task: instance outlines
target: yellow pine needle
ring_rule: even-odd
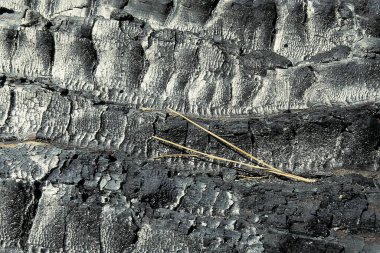
[[[174,158],[191,157],[195,157],[199,158],[200,157],[199,155],[191,154],[163,154],[152,158],[155,159],[170,158]],[[268,178],[268,176],[254,176],[238,175],[239,178],[242,179],[248,180],[253,179],[259,179]]]
[[[269,168],[274,171],[282,172],[282,171],[265,162],[249,153],[236,146],[223,138],[217,135],[193,121],[187,117],[180,113],[171,109],[168,109],[171,113],[175,114],[181,117],[187,121],[205,132],[209,134],[215,138],[222,142],[228,146],[234,149],[240,153],[253,160],[260,164]]]
[[[25,141],[21,143],[27,144],[39,146],[50,145],[49,143],[42,141],[38,141],[28,140],[30,141]]]
[[[241,179],[245,179],[243,180],[248,179],[246,180],[255,179],[261,179],[269,177],[267,176],[251,176],[239,175],[240,180]]]
[[[163,154],[152,158],[154,159],[171,158],[193,157],[200,158],[200,156],[199,155],[189,154]],[[266,178],[269,176],[253,176],[239,175],[237,176],[241,179],[259,179]]]
[[[152,158],[154,159],[169,158],[175,158],[190,157],[199,157],[198,155],[190,154],[162,154],[164,155],[160,155]]]
[[[245,163],[232,160],[220,157],[210,154],[205,153],[194,149],[190,148],[184,146],[170,141],[156,136],[152,136],[152,138],[156,139],[164,143],[171,145],[180,149],[182,149],[198,155],[212,159],[218,160],[226,162],[229,162],[237,164],[241,164],[241,165],[245,164]],[[264,170],[269,171],[270,169],[254,165],[247,165],[252,166],[252,168],[255,168]]]
[[[317,181],[314,179],[310,179],[295,175],[281,171],[271,169],[249,164],[246,163],[233,160],[224,158],[209,154],[190,148],[184,146],[156,136],[152,136],[152,138],[162,142],[173,146],[177,148],[182,149],[201,156],[225,162],[232,163],[244,166],[253,169],[257,169],[266,171],[270,173],[282,176],[296,180],[306,182],[313,182]]]
[[[42,141],[32,140],[24,140],[26,141],[14,142],[0,142],[0,148],[15,148],[19,145],[23,144],[27,144],[37,146],[43,146],[48,145],[50,144]]]
[[[17,147],[18,143],[0,143],[0,148],[13,148]]]

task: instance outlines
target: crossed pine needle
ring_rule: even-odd
[[[252,161],[254,161],[259,165],[255,165],[229,159],[206,153],[193,149],[165,139],[161,138],[157,136],[152,136],[152,138],[164,143],[185,151],[189,152],[189,154],[166,154],[155,157],[154,159],[179,157],[180,158],[184,157],[207,158],[211,159],[243,166],[251,169],[255,169],[265,171],[265,172],[289,178],[294,180],[311,183],[312,182],[316,182],[316,180],[303,177],[288,173],[278,169],[258,158],[238,147],[212,132],[180,113],[171,109],[169,109],[170,112],[181,117],[190,123],[223,143],[229,147],[235,150]],[[255,177],[243,176],[242,179],[262,178],[264,177]]]

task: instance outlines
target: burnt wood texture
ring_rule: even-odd
[[[283,252],[380,253],[380,1],[372,0],[0,0],[0,252],[92,252],[219,252]],[[317,179],[317,183],[305,183],[274,176],[245,180],[241,175],[264,176],[268,174],[206,159],[186,158],[151,159],[160,154],[182,152],[151,139],[153,135],[208,153],[239,161],[248,160],[179,117],[166,112],[167,107],[183,113],[224,138],[286,172]]]

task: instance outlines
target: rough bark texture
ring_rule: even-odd
[[[278,252],[380,252],[380,2],[376,0],[143,0],[0,0],[0,252]],[[157,135],[202,151],[245,162],[242,157],[179,118],[164,112],[169,107],[190,115],[216,133],[285,171],[318,179],[317,183],[309,184],[273,177],[249,180],[240,179],[238,175],[265,175],[226,164],[190,158],[151,160],[157,154],[179,152],[150,139],[151,135]]]

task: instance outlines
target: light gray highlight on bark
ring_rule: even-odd
[[[349,106],[355,104],[379,101],[378,84],[379,63],[375,53],[379,50],[377,14],[378,4],[370,2],[332,1],[328,2],[308,1],[212,1],[208,2],[196,1],[130,1],[123,4],[110,1],[98,1],[8,2],[1,5],[16,12],[3,14],[1,21],[4,35],[0,43],[1,71],[33,78],[41,76],[49,77],[63,88],[76,91],[87,91],[107,102],[124,104],[135,107],[173,108],[185,112],[206,115],[270,114],[288,110],[312,108],[318,105],[330,106],[339,105]],[[19,16],[23,9],[33,10],[24,12],[23,19]],[[331,76],[331,73],[345,73]]]
[[[379,100],[380,4],[375,0],[344,0],[328,1],[306,0],[158,0],[69,0],[0,0],[0,200],[0,252],[254,252],[379,252],[379,212],[380,120]],[[175,149],[152,140],[151,136],[156,135],[202,151],[241,161],[247,160],[180,118],[166,113],[167,107],[179,110],[214,132],[283,170],[319,180],[312,185],[274,177],[252,180],[240,179],[240,175],[262,176],[266,174],[226,164],[191,158],[152,160],[153,156],[164,153],[178,153]]]

